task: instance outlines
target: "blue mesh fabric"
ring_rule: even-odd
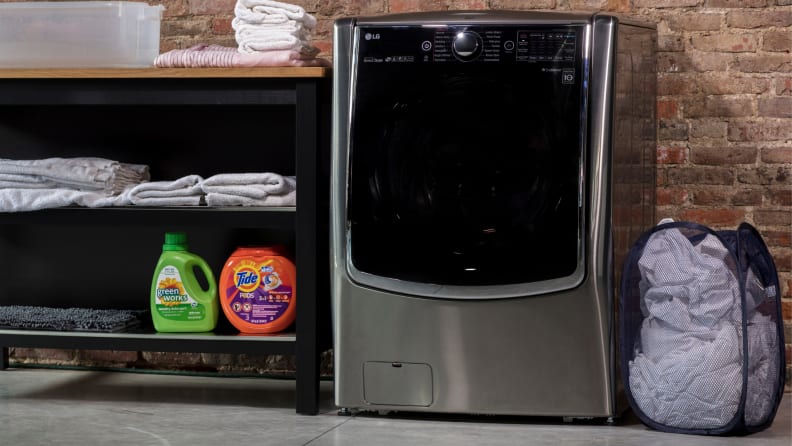
[[[620,296],[620,347],[622,376],[630,405],[644,423],[658,430],[704,434],[724,434],[760,430],[769,425],[777,408],[783,388],[783,333],[781,329],[777,278],[772,260],[758,233],[749,225],[742,225],[738,231],[715,232],[704,226],[687,222],[661,224],[642,235],[634,245],[624,264]]]

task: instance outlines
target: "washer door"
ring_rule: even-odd
[[[426,296],[462,298],[507,297],[571,288],[581,283],[583,275],[583,224],[582,219],[585,116],[582,26],[531,28],[513,26],[481,29],[465,27],[464,33],[482,36],[480,58],[473,60],[448,56],[446,48],[454,48],[453,37],[463,35],[462,30],[442,29],[379,28],[358,30],[350,141],[347,207],[348,249],[348,270],[353,280],[379,288]],[[537,50],[536,35],[551,42]],[[417,55],[398,57],[420,48]]]

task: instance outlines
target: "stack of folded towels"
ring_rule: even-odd
[[[316,19],[299,6],[270,0],[237,0],[235,7],[235,17],[232,22],[236,40],[242,53],[251,53],[263,51],[294,51],[307,56],[313,57],[320,51],[311,44],[311,33],[316,26]]]
[[[74,205],[93,207],[111,206],[130,204],[125,193],[134,186],[149,179],[149,169],[146,165],[122,163],[117,161],[94,157],[77,157],[75,158],[52,158],[29,160],[20,160],[0,159],[0,211],[9,212],[37,210],[47,208]]]
[[[154,62],[155,66],[162,68],[186,67],[190,68],[213,67],[304,66],[331,66],[330,62],[317,56],[320,50],[311,43],[312,33],[317,23],[316,19],[299,6],[270,0],[237,0],[235,7],[235,16],[232,23],[238,48],[217,45],[199,44],[186,49],[175,49],[159,55]]]

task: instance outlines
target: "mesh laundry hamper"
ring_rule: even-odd
[[[681,433],[719,435],[751,433],[765,429],[774,419],[784,388],[785,359],[779,283],[774,263],[760,235],[750,224],[742,223],[736,231],[715,231],[694,222],[664,222],[640,236],[625,261],[621,285],[620,312],[621,372],[627,396],[632,409],[643,423],[657,430]]]

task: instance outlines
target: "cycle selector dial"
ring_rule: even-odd
[[[452,52],[457,59],[465,62],[474,60],[481,54],[483,47],[483,41],[480,35],[472,31],[460,31],[454,36],[452,44]]]

